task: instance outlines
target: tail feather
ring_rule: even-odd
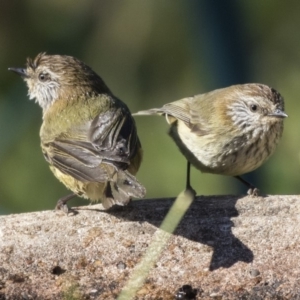
[[[135,113],[131,114],[134,116],[145,115],[163,115],[166,113],[161,109],[155,108],[153,109],[146,110],[142,111],[139,111]]]
[[[140,111],[136,113],[132,114],[132,116],[152,115],[154,115],[165,116],[168,124],[172,124],[172,123],[176,122],[177,118],[178,117],[173,116],[172,113],[165,109],[165,105],[164,107],[158,109],[156,108],[143,111]]]
[[[133,198],[142,198],[146,195],[146,190],[144,186],[138,182],[136,178],[131,174],[127,171],[118,171],[116,174],[117,179],[110,181],[107,187],[106,194],[102,200],[102,204],[106,209],[116,204],[123,206],[127,204]]]

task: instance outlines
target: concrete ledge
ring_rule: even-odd
[[[175,299],[176,292],[184,285],[189,285],[198,290],[196,299],[300,299],[300,197],[291,195],[262,197],[226,196],[197,197],[177,229],[168,242],[155,266],[151,271],[143,287],[139,291],[135,299]],[[135,201],[125,207],[116,208],[109,211],[103,211],[101,204],[77,208],[77,214],[67,216],[60,212],[47,211],[5,216],[0,216],[0,299],[116,299],[136,265],[141,259],[169,209],[174,199],[149,199],[141,201]]]

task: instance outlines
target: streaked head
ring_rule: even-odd
[[[282,123],[283,119],[288,116],[284,111],[284,99],[276,90],[268,86],[261,84],[246,84],[242,85],[238,85],[228,88],[228,92],[224,97],[227,104],[227,115],[231,117],[233,124],[242,128],[253,125],[254,126],[272,124],[277,122]]]
[[[79,60],[73,57],[64,55],[48,55],[45,53],[39,53],[35,59],[28,58],[27,61],[26,68],[10,68],[8,69],[22,76],[26,82],[28,87],[28,94],[31,99],[35,99],[45,111],[56,99],[63,97],[66,99],[85,93],[110,93],[108,88],[100,77],[89,67]]]

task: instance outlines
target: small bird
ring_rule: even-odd
[[[252,171],[263,164],[273,153],[282,135],[283,129],[283,119],[288,116],[284,111],[284,99],[276,90],[266,85],[254,84],[235,85],[187,98],[166,104],[161,108],[137,112],[132,115],[164,115],[170,126],[169,133],[187,160],[187,179],[186,188],[191,190],[195,193],[190,184],[190,163],[202,172],[232,176],[243,182],[249,189],[247,194],[258,195],[258,189],[239,176]]]
[[[40,52],[35,59],[27,59],[26,68],[9,68],[9,70],[21,75],[27,84],[29,98],[34,99],[41,107],[43,111],[43,122],[40,130],[41,146],[43,154],[55,176],[73,193],[59,200],[56,209],[68,210],[66,202],[76,195],[95,201],[101,201],[105,209],[115,204],[125,205],[133,198],[141,198],[145,196],[146,190],[137,180],[135,176],[140,166],[142,158],[142,150],[134,121],[128,108],[123,102],[113,95],[102,79],[88,66],[74,57],[63,55],[49,55]]]

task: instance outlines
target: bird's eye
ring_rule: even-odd
[[[258,110],[258,106],[256,104],[252,104],[250,105],[250,109],[252,112],[256,112]]]
[[[49,79],[49,75],[46,73],[40,73],[39,76],[38,75],[40,81],[44,82],[48,80]]]

